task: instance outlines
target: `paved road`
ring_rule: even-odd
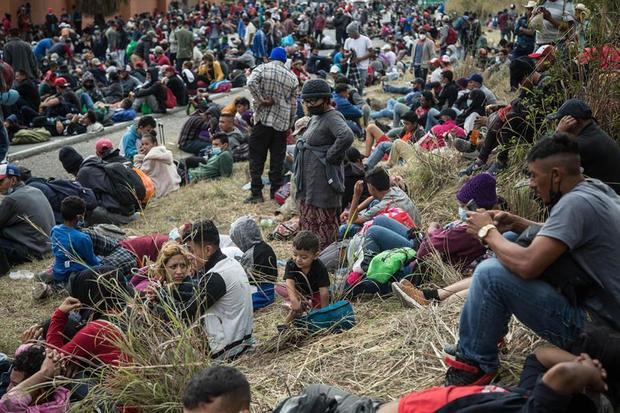
[[[68,175],[64,170],[58,159],[58,148],[49,152],[37,155],[15,162],[16,164],[25,166],[33,172],[33,176],[48,177],[63,177],[67,179]],[[178,135],[187,118],[185,110],[176,113],[164,116],[159,119],[164,126],[166,144],[169,146],[177,142]],[[86,141],[72,145],[75,149],[85,157],[95,153],[95,143],[98,137]],[[225,105],[235,98],[244,95],[249,97],[249,93],[245,89],[241,91],[227,95],[221,99],[216,100],[218,104]],[[111,140],[117,147],[126,129],[103,135]]]

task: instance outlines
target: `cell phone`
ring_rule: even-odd
[[[473,212],[477,211],[478,207],[478,206],[474,199],[472,199],[466,204],[465,208],[469,211],[473,211]]]

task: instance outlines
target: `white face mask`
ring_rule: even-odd
[[[420,41],[421,39],[422,41],[426,39],[426,35],[420,35],[419,37]]]
[[[466,221],[468,217],[467,215],[467,211],[465,208],[461,207],[459,207],[458,210],[458,214],[461,221]]]
[[[467,102],[466,103],[467,107],[471,106],[471,105],[473,101],[472,99],[467,99]]]

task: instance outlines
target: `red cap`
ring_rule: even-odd
[[[57,77],[54,82],[54,86],[66,87],[70,85],[64,77]]]
[[[550,55],[554,53],[554,47],[551,45],[544,45],[540,47],[534,52],[527,55],[527,56],[533,59],[538,59],[542,57]]]
[[[111,149],[114,147],[113,143],[110,139],[106,138],[102,138],[98,140],[97,140],[95,145],[96,153],[98,154],[102,153],[104,149]]]
[[[52,13],[53,11],[54,10],[50,7],[49,9],[48,7],[48,13]]]
[[[50,70],[48,70],[45,75],[44,78],[45,81],[54,81],[56,78],[56,74]]]

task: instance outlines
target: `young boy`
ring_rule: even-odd
[[[233,160],[232,155],[229,150],[229,141],[228,136],[224,133],[217,133],[212,139],[212,144],[211,155],[205,165],[202,163],[195,168],[189,170],[190,182],[194,182],[206,179],[211,179],[221,177],[231,177],[233,170]]]
[[[284,278],[288,295],[291,305],[291,311],[286,320],[287,324],[298,317],[306,310],[310,308],[323,308],[329,304],[329,292],[330,280],[326,267],[318,258],[320,252],[319,247],[319,238],[313,233],[309,231],[300,231],[293,240],[293,258],[288,261],[285,268]]]
[[[52,251],[55,257],[55,261],[52,270],[52,281],[57,284],[66,285],[72,273],[79,272],[97,266],[101,264],[101,259],[95,255],[93,244],[92,240],[90,236],[80,231],[79,226],[80,222],[83,222],[86,209],[85,201],[76,196],[69,196],[64,199],[61,204],[61,214],[64,221],[63,224],[54,226],[51,231],[51,235]]]
[[[142,136],[149,134],[156,129],[157,125],[155,119],[151,116],[143,116],[139,121],[128,128],[127,132],[123,135],[120,146],[120,155],[126,157],[131,160],[138,152],[140,143]]]

